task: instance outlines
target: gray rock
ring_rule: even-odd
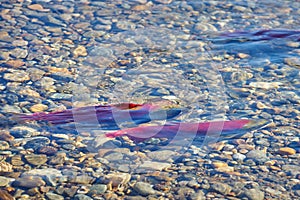
[[[93,195],[97,195],[105,193],[106,189],[107,191],[107,186],[104,184],[95,184],[93,185],[92,185],[88,194],[92,196]]]
[[[232,190],[231,186],[227,185],[229,184],[221,183],[214,183],[211,185],[211,189],[214,190],[214,191],[219,193],[223,195],[227,195]]]
[[[240,153],[235,153],[233,156],[233,158],[234,160],[242,162],[246,157],[246,156]]]
[[[201,191],[199,191],[196,193],[191,194],[190,197],[191,200],[205,200],[206,199],[203,191],[199,190]]]
[[[82,194],[77,194],[76,196],[75,194],[74,200],[92,200],[94,199],[86,195]]]
[[[121,30],[134,30],[136,26],[135,24],[129,21],[127,21],[121,20],[123,21],[119,21],[116,23],[116,27]]]
[[[0,176],[0,185],[1,187],[6,186],[7,186],[7,184],[11,181],[9,179],[3,176]]]
[[[264,198],[264,191],[263,193],[260,189],[259,191],[259,188],[253,188],[251,189],[247,189],[244,193],[245,196],[250,200],[263,200]]]
[[[156,193],[156,192],[149,183],[142,182],[138,182],[134,185],[133,189],[139,194],[145,196],[151,195]]]
[[[49,200],[64,200],[64,197],[60,195],[50,192],[46,193],[46,195]]]
[[[247,158],[249,159],[253,159],[255,161],[259,162],[263,162],[267,160],[268,160],[266,153],[262,151],[258,150],[253,150],[249,152],[246,155]]]

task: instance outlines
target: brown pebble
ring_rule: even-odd
[[[296,150],[292,148],[288,147],[283,147],[279,149],[278,153],[281,155],[292,155],[296,154]]]
[[[31,155],[26,155],[25,158],[27,162],[33,165],[39,166],[37,165],[42,165],[47,162],[47,156],[43,154],[35,155],[37,154],[29,154]]]
[[[16,199],[5,190],[0,190],[0,200],[13,200]]]
[[[32,4],[28,6],[29,9],[36,10],[43,10],[44,9],[42,5],[38,4]]]
[[[83,46],[78,46],[73,52],[74,57],[83,56],[87,56],[87,51],[85,47]]]
[[[228,167],[228,164],[224,162],[215,161],[217,162],[213,162],[212,164],[214,168],[219,168]]]
[[[30,107],[30,111],[35,112],[42,112],[48,109],[48,106],[43,104],[36,104]]]
[[[14,137],[11,135],[10,135],[9,131],[5,130],[0,130],[0,140],[5,141],[10,141],[14,140]]]
[[[0,172],[12,172],[12,165],[11,164],[4,161],[3,161],[1,162],[0,163]]]
[[[33,188],[41,186],[44,186],[45,184],[45,183],[42,179],[41,177],[35,176],[27,176],[23,177],[16,179],[13,183],[14,186],[28,188]]]
[[[52,155],[56,154],[58,150],[57,149],[57,148],[50,146],[44,146],[38,149],[38,153],[45,154],[49,156]]]
[[[18,68],[24,65],[26,63],[20,60],[10,60],[6,62],[6,65],[10,67],[17,68]]]

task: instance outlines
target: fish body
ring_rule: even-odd
[[[171,138],[175,137],[178,133],[184,137],[193,137],[210,135],[214,135],[218,136],[220,133],[224,137],[234,137],[245,133],[245,131],[248,131],[265,126],[269,122],[265,120],[256,120],[240,119],[242,120],[220,121],[207,122],[195,123],[171,123],[159,126],[142,126],[133,128],[129,128],[116,131],[106,134],[106,137],[110,138],[114,138],[120,136],[127,136],[134,141],[140,142],[150,138]]]
[[[220,35],[223,37],[233,38],[242,39],[246,39],[252,41],[269,40],[283,38],[288,38],[293,39],[297,41],[300,41],[300,30],[293,30],[275,29],[271,29],[267,30],[247,31],[237,31],[228,33],[224,33]]]
[[[176,116],[181,113],[181,109],[177,106],[174,108],[172,102],[165,100],[160,101],[151,102],[143,104],[127,103],[107,105],[88,106],[69,109],[61,111],[51,112],[42,112],[30,114],[14,114],[13,118],[18,122],[33,121],[46,121],[52,124],[63,124],[75,122],[82,123],[95,123],[95,118],[99,124],[104,124],[111,127],[117,126],[117,123],[128,122],[134,122],[135,124],[139,124],[151,121],[152,120],[163,120],[172,118]]]

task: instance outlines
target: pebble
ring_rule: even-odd
[[[36,104],[34,105],[29,108],[31,110],[29,111],[36,112],[42,112],[48,109],[48,106],[43,104]]]
[[[12,172],[13,171],[12,168],[13,167],[10,163],[3,161],[1,161],[0,164],[0,172]]]
[[[0,186],[2,187],[7,186],[10,181],[10,179],[6,177],[2,176],[0,176]]]
[[[267,160],[268,159],[266,153],[264,151],[258,150],[253,150],[249,152],[246,155],[246,156],[248,159],[252,159],[259,162],[263,162]]]
[[[107,185],[103,184],[93,184],[90,188],[88,194],[92,196],[95,195],[97,195],[105,193],[107,189]]]
[[[10,60],[6,62],[6,65],[13,68],[18,68],[24,66],[22,65],[26,65],[24,64],[26,63],[21,60]]]
[[[17,82],[22,82],[30,80],[30,78],[27,72],[23,71],[14,71],[10,73],[5,73],[3,77],[5,80]]]
[[[15,200],[15,198],[5,190],[1,189],[0,190],[0,199],[3,200]]]
[[[56,194],[52,192],[47,192],[46,195],[49,200],[64,200],[64,197],[60,195]]]
[[[264,191],[263,193],[260,189],[256,188],[251,188],[253,189],[246,189],[246,192],[245,190],[244,194],[249,200],[264,200]]]
[[[33,188],[43,186],[45,185],[45,183],[42,179],[41,177],[35,176],[26,176],[19,178],[14,181],[13,184],[14,186],[18,187],[29,188]]]
[[[211,188],[212,190],[217,192],[223,195],[226,195],[230,193],[232,189],[231,186],[227,185],[229,184],[221,183],[213,183],[211,186]]]
[[[232,154],[234,155],[232,156],[234,160],[242,162],[246,157],[244,154],[238,153],[234,153],[236,154]]]
[[[278,152],[280,155],[292,155],[296,154],[296,150],[292,148],[288,147],[283,147],[279,149]]]
[[[29,155],[25,155],[24,157],[28,163],[36,166],[42,165],[46,163],[48,159],[46,155],[44,154],[31,154]]]
[[[134,190],[139,194],[145,196],[151,195],[156,193],[156,192],[149,183],[141,182],[137,182],[133,187]]]
[[[284,84],[280,82],[252,82],[248,85],[251,87],[256,88],[266,89],[266,90],[279,88],[279,87]]]
[[[287,57],[289,58],[285,58],[284,61],[286,64],[292,67],[300,68],[300,61],[299,57]]]
[[[83,46],[78,46],[73,52],[74,57],[83,56],[87,56],[88,55],[87,52],[86,48]]]
[[[116,24],[116,27],[121,30],[134,30],[136,26],[135,24],[129,21],[120,20],[120,22],[119,20]]]
[[[86,195],[82,194],[78,194],[74,196],[74,200],[92,200],[94,199]]]
[[[0,149],[1,151],[9,149],[9,147],[10,147],[8,142],[4,141],[0,141]]]

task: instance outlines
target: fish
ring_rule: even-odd
[[[142,104],[132,103],[125,103],[106,105],[87,106],[75,108],[68,109],[60,111],[50,112],[41,112],[29,114],[19,113],[13,113],[12,119],[18,122],[39,121],[45,121],[52,125],[72,123],[74,122],[90,124],[88,123],[97,123],[112,127],[112,129],[118,129],[118,123],[127,122],[132,122],[135,124],[140,124],[148,122],[154,120],[165,120],[173,118],[181,113],[182,110],[177,102],[161,99],[163,100],[155,100],[147,102]]]
[[[132,128],[128,128],[106,133],[105,136],[108,138],[114,138],[122,136],[126,136],[135,142],[142,142],[151,138],[166,138],[171,139],[180,133],[180,136],[184,138],[201,136],[201,137],[209,135],[210,136],[220,136],[223,138],[228,138],[239,137],[249,131],[256,129],[265,127],[270,121],[261,119],[259,120],[245,119],[238,119],[240,120],[218,121],[205,122],[191,123],[183,122],[167,123],[163,125],[141,126]]]
[[[296,30],[274,29],[262,29],[264,30],[248,31],[239,31],[224,33],[223,32],[220,36],[234,39],[240,39],[253,41],[270,40],[282,38],[287,38],[292,39],[298,41],[300,41],[300,30]]]

